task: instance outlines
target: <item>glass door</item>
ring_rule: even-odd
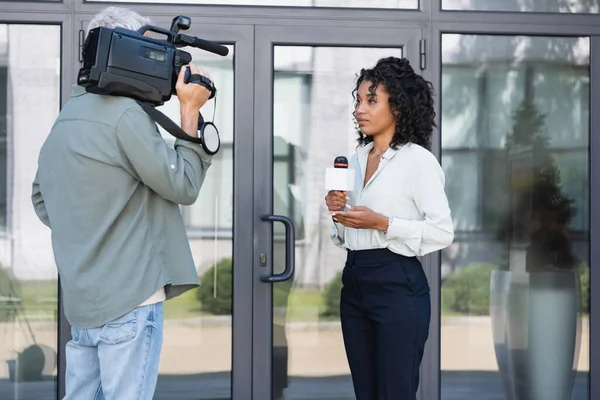
[[[587,36],[517,35],[493,35],[466,33],[441,33],[441,145],[448,197],[454,220],[455,239],[452,245],[441,252],[440,389],[442,400],[464,399],[465,393],[476,399],[588,399],[590,382],[590,286],[592,259],[591,219],[590,194],[593,183],[592,151],[594,106],[591,85],[594,81],[591,40]],[[490,53],[485,50],[500,48],[508,51]]]
[[[246,239],[252,235],[251,221],[238,217],[252,214],[251,188],[252,170],[247,167],[252,164],[252,108],[247,106],[253,101],[253,69],[248,67],[253,63],[253,40],[254,30],[252,26],[213,25],[197,22],[192,18],[191,29],[182,33],[227,45],[230,53],[224,57],[191,47],[182,49],[192,54],[193,62],[209,73],[217,88],[217,97],[207,102],[201,111],[205,120],[214,122],[220,132],[221,148],[214,158],[196,203],[190,206],[181,207],[195,263],[201,286],[165,303],[164,337],[155,400],[243,399],[251,390],[251,306],[252,274],[251,270],[252,244]],[[176,123],[180,120],[178,98],[174,96],[159,109]],[[154,25],[169,29],[172,17],[154,17]],[[160,128],[164,138],[171,145],[175,138]],[[63,329],[62,346],[70,339],[68,330]],[[85,30],[92,16],[82,19],[80,27]]]
[[[340,276],[346,254],[332,244],[329,235],[332,224],[325,205],[325,169],[331,167],[336,156],[343,155],[350,158],[355,149],[357,136],[352,117],[354,80],[362,68],[372,67],[379,58],[390,56],[407,57],[418,72],[420,29],[373,29],[363,28],[279,27],[256,27],[255,66],[255,129],[254,152],[256,157],[254,175],[255,202],[254,293],[254,376],[253,399],[355,399],[344,349],[339,318]]]

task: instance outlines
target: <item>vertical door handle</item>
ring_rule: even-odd
[[[295,270],[295,230],[293,221],[287,217],[278,215],[263,215],[260,220],[267,222],[280,222],[284,224],[286,233],[286,248],[285,267],[284,271],[280,274],[267,275],[260,278],[262,282],[272,283],[283,282],[288,280],[293,277]]]

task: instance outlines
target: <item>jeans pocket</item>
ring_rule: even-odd
[[[101,329],[99,336],[100,341],[109,344],[116,344],[130,340],[136,336],[138,324],[138,310],[137,308],[132,311],[104,325]]]
[[[80,338],[81,330],[77,328],[73,327],[71,327],[71,334],[72,340],[75,344],[76,343],[78,342]]]

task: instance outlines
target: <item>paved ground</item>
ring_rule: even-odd
[[[156,392],[155,400],[221,400],[230,399],[229,388],[229,382],[227,378],[209,374],[209,376],[194,376],[162,377]],[[475,372],[471,378],[467,375],[459,376],[442,377],[442,395],[441,400],[463,400],[467,399],[486,400],[506,400],[498,377],[493,374],[485,376]],[[290,386],[286,391],[284,400],[353,400],[349,377],[311,378],[296,378],[292,377]],[[52,393],[54,386],[52,382],[30,383],[20,386],[16,397],[13,385],[5,381],[0,381],[0,399],[7,400],[55,400]],[[587,387],[587,381],[586,377],[580,377],[576,383],[571,400],[588,400]]]
[[[230,384],[229,371],[231,367],[231,329],[227,321],[203,320],[167,321],[163,353],[160,368],[161,375],[155,400],[197,400],[228,399]],[[489,318],[467,319],[444,319],[442,326],[442,371],[442,400],[506,400],[498,375]],[[353,399],[352,390],[339,327],[334,324],[323,325],[318,329],[311,325],[296,324],[288,326],[290,387],[286,391],[284,400],[340,400]],[[15,385],[8,381],[4,360],[14,357],[8,349],[22,349],[30,343],[14,325],[0,324],[0,400],[53,400],[53,381],[38,382]],[[52,324],[35,323],[33,327],[38,343],[43,343],[56,348],[56,327]],[[579,371],[587,371],[589,364],[589,329],[585,324],[582,328],[582,344],[578,366]],[[587,374],[582,374],[578,379],[571,400],[587,400]]]

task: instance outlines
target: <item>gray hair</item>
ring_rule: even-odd
[[[132,10],[126,8],[114,6],[110,6],[96,14],[89,23],[86,34],[92,29],[99,27],[113,28],[118,27],[136,31],[145,25],[153,24],[152,20],[146,17],[144,17]]]

